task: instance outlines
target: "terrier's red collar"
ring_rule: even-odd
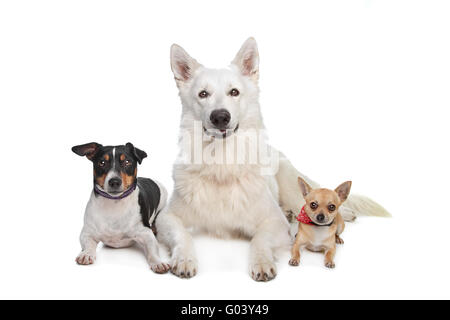
[[[316,226],[330,226],[333,224],[334,220],[329,224],[325,225],[321,225],[317,224],[310,219],[305,210],[306,205],[302,207],[302,208],[299,215],[297,216],[297,220],[302,223],[304,224]]]

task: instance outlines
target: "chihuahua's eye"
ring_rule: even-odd
[[[328,209],[331,213],[332,212],[336,210],[336,206],[334,204],[330,204],[328,207]]]
[[[230,96],[237,97],[235,96],[239,96],[240,93],[239,90],[238,90],[234,88],[229,92]]]
[[[100,167],[104,167],[106,165],[106,161],[104,160],[100,160],[98,164]]]
[[[128,159],[124,161],[124,165],[126,166],[130,166],[132,164],[130,160],[129,161]]]
[[[198,95],[201,99],[207,98],[209,95],[210,94],[206,91],[205,90],[201,91]]]
[[[316,209],[318,208],[318,204],[316,202],[312,202],[310,205],[311,209],[315,210]]]

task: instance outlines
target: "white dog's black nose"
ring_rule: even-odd
[[[121,186],[122,182],[123,181],[119,178],[111,178],[108,183],[111,188],[119,188]]]
[[[317,215],[317,217],[316,217],[319,222],[323,222],[325,218],[324,214],[320,213],[322,214]]]
[[[210,120],[211,122],[217,129],[222,130],[227,129],[227,127],[231,119],[231,115],[230,114],[227,110],[223,109],[219,109],[213,111],[210,116]]]

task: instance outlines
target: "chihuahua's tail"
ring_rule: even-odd
[[[281,153],[280,154],[279,170],[276,175],[278,186],[279,203],[288,218],[291,222],[295,221],[294,217],[298,214],[305,203],[299,189],[298,182],[298,176],[302,177],[312,188],[317,188],[321,186],[296,170],[289,160]],[[392,217],[389,212],[379,204],[365,196],[351,194],[340,209],[340,211],[345,221],[352,221],[358,216]]]

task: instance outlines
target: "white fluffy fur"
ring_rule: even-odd
[[[175,164],[173,173],[175,188],[168,205],[159,216],[156,222],[158,230],[158,238],[172,250],[172,272],[181,277],[193,277],[197,272],[197,262],[192,238],[188,228],[193,228],[221,237],[243,236],[251,239],[250,264],[250,274],[255,280],[262,281],[269,280],[276,276],[276,266],[274,262],[274,249],[290,245],[289,224],[284,213],[298,212],[302,204],[296,177],[301,176],[313,187],[319,186],[297,171],[285,157],[281,155],[279,172],[274,176],[261,175],[260,165],[248,164]],[[226,108],[231,114],[231,129],[239,123],[239,130],[233,135],[224,140],[226,145],[247,129],[264,129],[259,105],[258,72],[259,56],[255,40],[251,38],[246,41],[228,69],[218,70],[205,68],[187,54],[181,47],[174,45],[171,51],[171,62],[183,106],[181,122],[181,131],[194,136],[193,121],[201,121],[207,130],[212,127],[208,117],[213,109]],[[352,203],[356,198],[358,205],[350,205],[342,211],[347,220],[353,220],[358,208],[370,209],[368,214],[374,214],[380,209],[363,198],[352,197],[348,202]],[[203,142],[203,150],[214,144],[224,143],[219,139]],[[200,99],[197,93],[205,89],[212,95],[207,99]],[[237,88],[241,93],[239,97],[232,97],[226,94],[233,88]]]

